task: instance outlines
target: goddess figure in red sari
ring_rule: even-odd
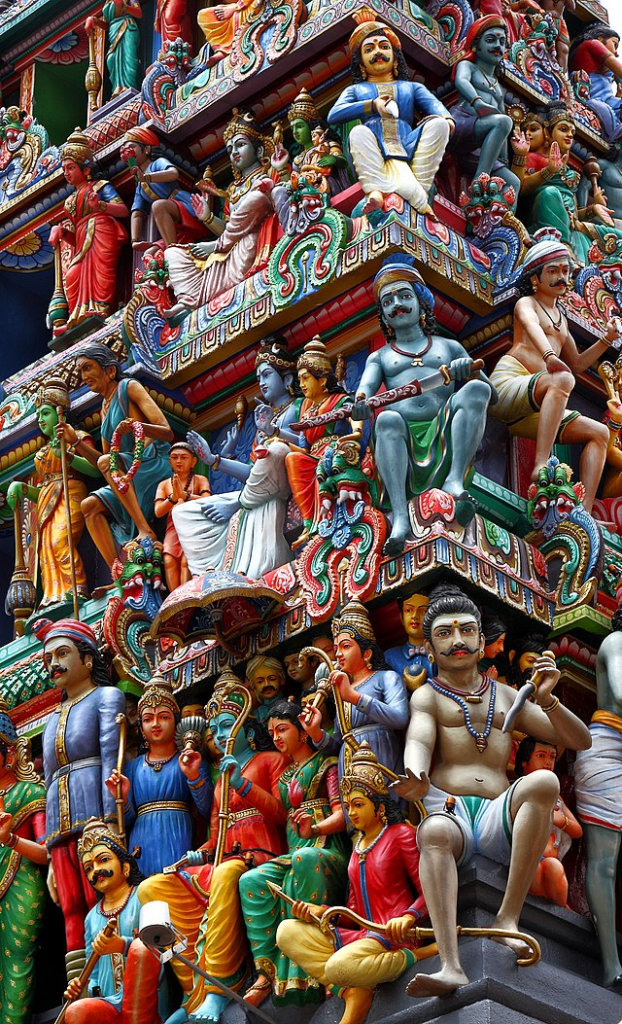
[[[76,188],[64,203],[68,219],[50,229],[50,244],[56,246],[63,240],[69,249],[69,261],[63,260],[63,284],[69,308],[69,319],[63,327],[55,329],[55,335],[72,328],[91,316],[105,317],[113,310],[117,285],[117,268],[122,248],[129,235],[120,220],[129,216],[129,211],[111,184],[103,180],[93,180],[91,176],[92,150],[90,140],[77,128],[61,148],[62,167],[66,180]]]
[[[286,468],[292,492],[304,522],[304,531],[296,542],[297,546],[308,540],[319,517],[319,498],[316,471],[323,454],[336,435],[344,435],[351,430],[350,419],[307,428],[303,432],[307,448],[290,445],[291,450],[286,459]],[[299,413],[299,421],[331,412],[349,400],[333,371],[326,349],[319,336],[315,336],[305,347],[297,363],[299,383],[304,396]]]

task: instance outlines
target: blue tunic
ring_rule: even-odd
[[[403,774],[403,742],[399,733],[407,727],[409,720],[409,708],[408,695],[402,678],[395,671],[377,670],[355,688],[362,697],[356,706],[344,702],[344,709],[347,716],[351,716],[351,727],[357,744],[367,741],[380,762],[397,774]],[[325,734],[317,747],[327,753],[339,755],[338,768],[340,781],[344,772],[345,745],[342,740],[341,727],[337,716],[335,720],[334,735]]]
[[[384,658],[391,669],[402,676],[406,668],[412,674],[416,674],[422,667],[426,669],[427,676],[436,676],[436,665],[431,663],[423,646],[413,646],[407,642],[401,646],[388,649],[384,654]]]
[[[191,217],[196,218],[192,205],[190,193],[183,189],[179,189],[177,180],[167,181],[153,181],[148,183],[148,188],[137,180],[134,200],[132,206],[132,211],[137,210],[147,215],[150,213],[153,202],[157,199],[173,199],[187,210]],[[162,157],[150,160],[148,173],[176,169],[174,164]]]
[[[195,803],[200,814],[205,818],[209,818],[213,793],[213,785],[208,765],[202,762],[198,773],[205,783],[197,788],[190,787],[176,756],[157,771],[147,763],[145,756],[140,756],[126,765],[124,771],[130,782],[129,800],[124,809],[126,827],[129,833],[129,849],[140,845],[141,855],[138,862],[141,872],[146,876],[161,872],[164,867],[177,861],[189,850],[193,848],[191,800]],[[165,803],[175,805],[166,808]]]
[[[116,766],[119,738],[119,729],[115,722],[115,715],[126,710],[124,693],[114,687],[100,686],[73,701],[64,701],[49,717],[43,736],[43,751],[45,782],[47,791],[46,810],[46,842],[49,848],[68,837],[80,833],[90,816],[115,820],[115,802],[104,783]]]
[[[411,162],[415,154],[422,131],[421,124],[413,130],[412,126],[416,114],[422,114],[426,117],[433,115],[450,118],[449,110],[424,86],[419,83],[399,80],[379,87],[369,83],[359,83],[346,88],[330,111],[327,119],[329,124],[343,124],[357,119],[363,122],[374,134],[384,159],[399,159]],[[386,94],[392,94],[399,108],[399,119],[382,118],[372,110],[372,101]]]
[[[89,979],[88,988],[89,994],[92,998],[98,994],[95,990],[99,988],[99,994],[117,1009],[121,1007],[123,992],[122,987],[116,992],[111,959],[111,955],[107,954],[98,958]],[[125,942],[124,959],[127,957],[134,930],[138,929],[141,906],[135,889],[130,896],[128,902],[117,915],[117,932]],[[106,926],[109,918],[101,912],[101,901],[90,910],[85,919],[85,943],[87,961],[93,950],[93,941]]]

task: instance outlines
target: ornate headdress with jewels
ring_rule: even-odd
[[[272,343],[264,344],[257,353],[255,361],[255,369],[264,364],[270,365],[278,370],[289,371],[295,374],[296,368],[296,358],[288,352],[284,345],[274,342]]]
[[[362,640],[368,643],[377,643],[376,638],[366,609],[363,603],[358,600],[352,600],[344,607],[340,615],[333,618],[332,623],[333,636],[337,637],[340,633],[349,633],[359,644]]]
[[[67,410],[70,408],[70,399],[66,383],[61,377],[49,377],[45,385],[40,386],[36,394],[35,401],[35,408],[38,409],[46,405],[56,408],[59,406]]]
[[[91,139],[85,135],[80,127],[76,127],[67,140],[60,148],[60,152],[61,160],[73,160],[80,165],[87,164],[93,160],[93,147]]]
[[[114,850],[119,849],[126,850],[118,836],[107,826],[105,822],[95,817],[91,817],[86,824],[77,845],[78,855],[81,858],[96,846],[103,844]]]
[[[344,774],[340,784],[340,790],[343,797],[347,797],[354,791],[361,791],[370,797],[375,796],[388,797],[388,792],[386,779],[379,761],[367,741],[364,741],[352,756],[345,768]]]
[[[302,120],[308,122],[319,120],[319,114],[310,94],[304,87],[295,99],[288,111],[287,117],[290,124],[298,120]]]
[[[251,697],[248,690],[231,670],[225,669],[218,679],[212,696],[205,707],[205,711],[208,721],[222,714],[230,714],[237,718],[244,714],[251,702]]]
[[[326,376],[332,372],[332,365],[325,346],[321,340],[319,335],[315,335],[313,339],[304,346],[303,352],[297,362],[297,370],[305,369],[314,374],[319,374],[322,376]]]
[[[225,144],[230,141],[238,134],[243,134],[264,143],[265,138],[252,112],[248,111],[242,111],[235,107],[233,109],[233,116],[225,127],[223,134]]]
[[[152,678],[151,685],[145,690],[138,703],[138,718],[140,719],[144,710],[163,706],[167,707],[178,719],[180,716],[180,708],[170,689],[164,677],[157,674]]]

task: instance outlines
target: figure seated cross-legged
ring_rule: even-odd
[[[347,907],[366,922],[365,927],[346,914],[328,934],[318,927],[318,919],[326,907],[296,899],[291,911],[299,920],[283,920],[277,931],[277,946],[297,965],[343,998],[346,1007],[339,1024],[363,1024],[372,1002],[376,985],[398,979],[418,958],[413,928],[427,913],[419,879],[419,856],[413,827],[404,822],[402,813],[395,801],[390,798],[381,765],[365,741],[353,755],[340,785],[342,800],[356,832],[355,846],[348,865],[349,889]],[[358,927],[349,926],[353,919]]]
[[[467,476],[484,433],[488,405],[496,400],[494,389],[484,374],[470,380],[473,361],[460,343],[434,334],[436,324],[433,314],[434,298],[408,257],[389,257],[374,279],[374,292],[378,305],[380,324],[387,340],[387,344],[368,356],[351,416],[352,420],[368,419],[371,413],[365,399],[376,394],[383,384],[389,389],[419,381],[425,393],[402,400],[380,411],[375,420],[375,454],[378,471],[389,498],[392,512],[392,530],[386,545],[386,553],[399,553],[410,531],[408,499],[434,487],[442,489],[455,497],[458,503],[470,502],[465,490]],[[449,377],[440,371],[441,366],[449,367]],[[426,378],[433,378],[434,384],[426,386]],[[456,382],[464,382],[458,390]]]
[[[81,505],[90,535],[107,565],[111,567],[117,556],[115,541],[121,546],[131,539],[135,528],[139,538],[147,536],[157,540],[146,517],[152,513],[157,486],[170,472],[168,457],[168,442],[173,440],[173,433],[163,413],[139,381],[121,377],[120,365],[107,345],[94,342],[84,347],[76,360],[82,382],[102,398],[101,432],[103,455],[83,440],[69,424],[65,423],[57,429],[69,444],[73,445],[76,453],[96,465],[107,481],[107,485],[87,495]],[[145,439],[142,461],[127,490],[122,493],[110,473],[110,447],[115,429],[120,433],[119,471],[127,473],[132,463],[133,425],[136,421],[142,423]]]
[[[397,193],[417,212],[430,213],[429,193],[446,148],[454,123],[447,109],[426,87],[409,79],[399,38],[391,28],[377,20],[369,8],[363,7],[353,15],[358,24],[349,41],[353,85],[346,87],[326,118],[331,126],[360,120],[349,133],[349,148],[356,173],[366,198],[364,213],[382,208],[385,195]],[[420,123],[413,127],[416,115],[421,117]]]
[[[469,982],[459,959],[457,928],[458,867],[477,852],[509,866],[507,887],[493,926],[517,933],[522,907],[550,834],[551,815],[559,795],[559,783],[553,772],[538,770],[510,785],[505,771],[512,745],[511,731],[504,733],[501,729],[517,695],[513,689],[478,672],[484,645],[480,613],[472,601],[455,586],[439,586],[432,592],[423,627],[428,653],[436,660],[439,674],[413,693],[405,753],[406,776],[394,786],[398,793],[409,800],[423,800],[427,815],[418,827],[417,840],[420,853],[420,878],[439,951],[441,970],[430,975],[417,974],[406,990],[413,996],[444,995]],[[588,749],[591,741],[587,727],[552,694],[561,673],[548,651],[533,665],[539,681],[533,702],[527,701],[516,717],[516,727],[542,741],[580,750]],[[501,938],[521,957],[525,949],[523,941],[509,937]],[[455,798],[455,814],[444,811],[447,796]]]
[[[606,458],[609,431],[605,425],[566,408],[575,383],[575,372],[584,372],[622,333],[619,321],[612,319],[603,338],[580,353],[570,333],[565,313],[559,303],[569,286],[571,254],[555,229],[545,229],[524,259],[521,282],[524,294],[515,306],[513,343],[509,352],[500,359],[490,377],[500,399],[491,411],[494,416],[509,425],[511,433],[536,439],[536,449],[532,478],[536,481],[539,470],[544,467],[556,442],[581,444],[580,476],[585,488],[584,508],[591,510]]]

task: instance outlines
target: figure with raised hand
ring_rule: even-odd
[[[387,792],[387,784],[381,764],[365,742],[353,756],[340,785],[342,800],[356,832],[354,848],[348,867],[349,889],[347,909],[366,921],[364,927],[346,913],[328,933],[318,928],[318,921],[327,906],[301,896],[293,901],[292,914],[300,920],[284,920],[276,933],[279,948],[296,964],[344,1000],[346,1009],[339,1024],[363,1024],[371,1005],[376,986],[399,978],[417,960],[413,928],[427,913],[419,877],[419,856],[413,827],[404,822],[402,813]],[[350,927],[353,920],[359,927]]]
[[[364,213],[383,208],[385,196],[397,193],[417,212],[430,213],[429,193],[446,148],[453,125],[450,113],[425,86],[409,80],[400,40],[392,28],[377,20],[370,8],[364,7],[352,15],[358,24],[349,41],[353,84],[344,90],[328,114],[329,125],[340,125],[356,120],[362,122],[351,129],[349,136],[349,148],[356,173],[366,198]],[[412,127],[417,116],[421,123]]]
[[[257,353],[255,364],[261,400],[254,413],[257,432],[248,462],[214,453],[208,443],[194,431],[189,432],[188,441],[194,452],[213,470],[220,470],[241,483],[239,490],[215,494],[197,501],[180,503],[173,508],[173,520],[192,576],[213,568],[226,568],[256,578],[291,560],[292,551],[283,534],[286,518],[287,500],[291,493],[285,463],[289,450],[288,441],[299,441],[288,425],[296,421],[299,402],[297,396],[296,362],[281,337],[269,336]]]
[[[46,790],[46,843],[50,855],[53,883],[65,920],[68,979],[79,974],[84,964],[84,919],[94,900],[93,892],[82,871],[77,852],[77,843],[86,822],[93,815],[111,822],[115,819],[115,802],[104,782],[116,766],[120,734],[115,716],[126,711],[124,694],[113,686],[97,646],[95,634],[88,624],[72,619],[63,619],[53,624],[45,619],[34,625],[37,638],[43,640],[43,658],[52,683],[62,694],[60,703],[48,718],[43,735],[43,759]]]
[[[303,87],[288,111],[288,120],[295,143],[298,149],[292,160],[292,175],[306,176],[308,181],[322,192],[334,195],[350,185],[346,169],[347,163],[337,133],[328,126],[320,117],[311,95]]]
[[[138,703],[138,724],[148,751],[127,763],[122,774],[116,768],[105,782],[114,798],[120,783],[125,826],[129,836],[128,848],[140,847],[141,851],[140,865],[142,874],[148,876],[162,871],[165,866],[179,860],[191,846],[193,838],[193,805],[203,818],[209,818],[213,792],[213,786],[208,766],[198,751],[178,750],[175,737],[176,726],[180,720],[179,706],[172,694],[161,686],[152,685],[145,690]]]
[[[129,541],[137,529],[139,539],[145,536],[156,539],[146,516],[152,515],[156,490],[159,483],[169,473],[168,442],[173,440],[173,433],[163,413],[140,382],[122,376],[119,362],[105,344],[93,342],[82,348],[77,359],[77,366],[83,383],[102,398],[101,432],[103,455],[79,438],[74,428],[66,423],[62,425],[63,438],[74,447],[77,454],[84,457],[103,474],[107,482],[105,486],[89,494],[81,504],[91,538],[110,568],[117,557],[116,541],[120,546]],[[119,438],[119,451],[115,454],[122,472],[116,479],[111,466],[111,448],[115,433]],[[137,469],[134,464],[137,447],[142,450]],[[142,442],[135,440],[136,428],[141,432]]]
[[[179,441],[170,446],[169,459],[172,475],[159,483],[156,492],[154,506],[154,513],[157,518],[168,516],[163,546],[163,555],[167,587],[171,592],[192,577],[172,517],[172,509],[179,504],[207,496],[211,494],[209,483],[206,477],[194,472],[197,461],[197,456],[188,442]]]
[[[312,748],[301,723],[302,706],[282,699],[272,703],[267,720],[268,731],[277,750],[292,759],[278,781],[281,799],[288,813],[287,828],[287,854],[269,861],[245,874],[240,878],[240,895],[246,928],[258,977],[244,997],[257,1005],[271,992],[276,1005],[298,1005],[320,1001],[322,994],[316,981],[311,979],[278,949],[276,938],[278,925],[289,916],[287,905],[269,890],[267,882],[277,883],[292,899],[331,904],[341,899],[346,880],[345,820],[339,797],[336,759]]]
[[[45,882],[41,867],[47,864],[48,854],[41,841],[45,834],[45,791],[30,759],[30,740],[18,736],[5,701],[0,698],[0,916],[3,940],[0,946],[0,1014],[4,1024],[29,1024],[31,1019],[30,1008],[34,992],[36,949],[45,911]]]
[[[273,750],[263,727],[248,715],[251,703],[250,696],[237,677],[228,670],[220,676],[206,710],[215,745],[223,752],[211,813],[210,836],[207,844],[196,851],[189,851],[176,872],[151,876],[141,884],[139,892],[141,903],[157,900],[168,902],[173,923],[188,939],[188,951],[185,955],[236,992],[242,988],[246,974],[247,941],[238,889],[239,880],[249,866],[244,856],[253,853],[255,866],[285,852],[284,826],[288,814],[279,796],[279,780],[288,762],[286,755]],[[175,959],[173,967],[184,994],[182,1008],[173,1019],[178,1024],[187,1019],[214,1024],[220,1020],[229,1000],[219,987],[208,983]]]
[[[562,861],[570,847],[572,839],[579,838],[584,834],[581,826],[560,795],[554,807],[548,840],[529,890],[531,894],[549,899],[557,905],[568,909],[568,880]],[[539,742],[531,737],[525,737],[520,743],[515,758],[515,771],[517,778],[526,776],[537,770],[555,770],[557,751],[556,745]]]
[[[387,553],[400,553],[410,530],[408,499],[434,487],[443,489],[464,505],[470,505],[466,488],[467,478],[485,429],[488,405],[496,399],[494,389],[484,375],[471,379],[473,360],[458,342],[435,335],[434,297],[408,257],[389,257],[375,278],[373,287],[386,344],[368,356],[361,379],[352,418],[358,420],[372,415],[365,400],[378,392],[383,384],[389,389],[410,383],[414,378],[422,383],[426,394],[401,400],[379,412],[374,423],[376,464],[391,505],[393,526],[385,548]],[[435,382],[432,388],[425,387],[428,376]],[[465,382],[458,390],[455,385],[458,381]],[[442,366],[448,367],[449,375],[441,370]]]
[[[138,928],[141,908],[137,894],[137,887],[143,877],[134,855],[127,852],[117,836],[101,821],[91,818],[86,824],[77,849],[85,879],[100,899],[87,915],[85,926],[87,959],[95,952],[97,958],[87,984],[87,993],[78,978],[70,980],[64,998],[69,1001],[65,1016],[66,1024],[159,1024],[161,1018],[158,1012],[160,965],[158,958],[134,935]]]
[[[72,538],[68,539],[67,516],[62,476],[61,442],[56,429],[59,423],[59,406],[65,414],[70,409],[70,400],[64,381],[49,376],[46,384],[40,388],[35,399],[36,416],[41,432],[49,440],[35,453],[34,462],[38,478],[35,486],[17,481],[11,483],[7,491],[7,502],[13,510],[22,496],[35,503],[38,532],[37,549],[43,595],[38,608],[70,600],[73,589],[70,546],[73,546],[73,561],[77,594],[85,599],[88,595],[86,572],[77,548],[84,529],[84,516],[80,506],[88,491],[83,476],[94,477],[99,475],[97,469],[85,458],[77,455],[75,444],[67,448],[67,465],[68,489]],[[92,440],[85,431],[76,431],[77,438],[85,445],[92,447]]]
[[[438,674],[413,693],[405,753],[406,776],[394,786],[398,794],[410,800],[422,800],[427,814],[417,829],[421,883],[438,946],[441,968],[431,975],[417,974],[406,991],[421,997],[446,994],[469,982],[459,960],[457,925],[458,867],[476,852],[509,866],[506,890],[493,926],[517,933],[522,907],[549,837],[551,816],[559,795],[559,783],[553,772],[538,770],[510,785],[505,771],[512,745],[512,733],[502,729],[517,696],[515,690],[478,672],[484,642],[479,609],[457,587],[446,585],[433,590],[423,626],[427,649],[438,665]],[[534,664],[534,701],[527,700],[516,717],[516,728],[544,742],[579,750],[588,749],[591,742],[588,728],[552,694],[560,675],[551,652],[545,652]],[[508,937],[503,940],[521,957],[525,948],[522,940]],[[454,814],[444,810],[448,795],[454,799]]]
[[[317,709],[309,711],[310,721],[303,724],[317,748],[327,753],[338,753],[340,778],[342,777],[354,746],[368,742],[381,763],[394,773],[402,773],[403,753],[400,733],[408,723],[408,697],[401,675],[387,668],[365,606],[358,599],[349,602],[332,622],[337,669],[331,674],[331,682],[342,705],[342,711],[335,720],[334,735],[330,735],[321,728],[321,712]]]
[[[466,54],[455,67],[453,78],[461,101],[449,110],[456,126],[448,146],[462,161],[467,153],[477,155],[477,164],[473,174],[473,181],[483,173],[499,177],[515,189],[517,203],[520,183],[519,177],[508,167],[507,140],[512,135],[513,160],[519,166],[524,166],[528,149],[527,139],[513,132],[513,122],[505,108],[505,92],[497,77],[497,73],[507,48],[508,32],[505,18],[491,15],[475,21],[468,31],[465,43]]]
[[[612,319],[604,336],[580,353],[570,332],[567,319],[560,302],[569,287],[571,260],[570,252],[555,229],[545,229],[536,236],[537,241],[529,250],[522,266],[522,297],[515,306],[513,343],[508,353],[501,357],[490,377],[500,399],[490,412],[508,425],[511,433],[535,439],[536,447],[532,479],[536,481],[538,473],[546,464],[555,443],[577,443],[583,445],[579,475],[586,489],[583,504],[587,512],[591,510],[606,459],[609,431],[605,425],[566,408],[575,383],[575,373],[582,373],[622,335],[620,320]]]

